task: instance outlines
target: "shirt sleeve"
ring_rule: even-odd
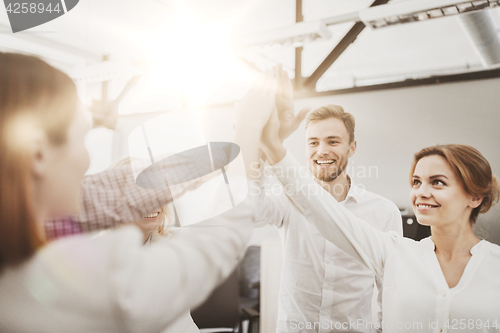
[[[141,188],[137,185],[130,165],[123,166],[85,177],[81,185],[80,200],[80,213],[74,216],[54,218],[45,222],[46,235],[59,235],[67,229],[66,224],[62,223],[65,219],[69,219],[78,225],[78,229],[84,232],[92,232],[115,227],[119,225],[136,221],[155,210],[164,206],[187,191],[195,189],[212,176],[202,177],[192,181],[177,185],[174,191],[170,188],[153,190]],[[65,225],[65,229],[62,229],[61,225]]]
[[[375,276],[375,284],[378,292],[377,297],[378,310],[376,316],[377,314],[377,322],[380,324],[382,323],[383,319],[382,297],[383,293],[383,283],[381,278],[377,276]],[[379,326],[376,330],[377,333],[381,333],[382,331],[382,325],[380,325]]]
[[[403,223],[399,209],[393,202],[388,201],[388,205],[386,209],[387,213],[386,223],[382,231],[387,232],[391,231],[395,232],[398,236],[403,237]],[[377,320],[380,324],[382,321],[382,314],[383,310],[382,305],[382,298],[383,290],[384,286],[381,278],[375,275],[375,283],[378,292],[377,297],[378,310],[377,313]],[[379,333],[382,332],[382,324],[375,330]]]
[[[401,213],[397,206],[394,203],[390,202],[390,206],[388,208],[388,213],[387,222],[384,231],[387,232],[391,231],[395,232],[398,236],[403,237],[403,233],[402,218]],[[383,285],[382,279],[376,275],[375,282],[378,290],[377,301],[378,306],[377,319],[379,323],[382,323],[382,317],[383,309],[382,305]],[[382,327],[381,324],[377,330],[378,333],[382,332]]]
[[[290,201],[284,192],[284,187],[274,175],[269,168],[261,168],[260,183],[254,183],[254,186],[258,184],[257,193],[256,218],[258,225],[273,225],[280,228],[284,223],[285,217],[289,214],[291,207]]]
[[[297,177],[298,172],[287,172],[296,168],[300,168],[299,164],[288,152],[284,159],[274,166],[279,169],[288,171],[276,173],[285,188],[285,192],[311,223],[315,225],[323,237],[364,264],[378,276],[382,278],[385,258],[393,251],[399,236],[394,230],[387,233],[371,228],[367,222],[358,218],[350,211],[338,203],[335,199],[310,177]]]
[[[403,227],[402,216],[400,211],[395,204],[392,204],[388,215],[387,223],[385,229],[386,232],[393,231],[395,231],[399,236],[403,237]]]
[[[111,268],[107,277],[108,288],[117,323],[123,332],[158,332],[186,311],[199,305],[208,297],[213,289],[228,277],[235,267],[238,259],[242,256],[246,244],[249,239],[254,219],[254,199],[249,195],[245,200],[232,209],[218,216],[192,226],[197,232],[180,233],[168,241],[157,242],[148,247],[141,246],[141,235],[133,228],[123,228],[111,233],[107,240],[103,237],[99,242],[110,253],[109,262],[106,266]],[[124,241],[123,233],[136,231],[134,245]]]

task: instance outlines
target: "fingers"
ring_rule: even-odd
[[[268,96],[272,96],[273,97],[273,99],[276,94],[277,90],[277,81],[274,77],[274,71],[272,70],[267,70],[266,73],[265,81],[263,84],[262,88],[264,93]]]
[[[292,127],[291,129],[293,133],[296,129],[297,129],[302,122],[304,120],[308,113],[311,109],[310,107],[305,107],[307,108],[304,108],[294,117]]]
[[[237,118],[237,123],[242,123],[252,122],[258,125],[265,125],[275,107],[276,100],[277,82],[274,69],[269,69],[257,77],[250,91],[246,94],[238,105],[236,114]]]
[[[293,98],[293,87],[291,79],[289,77],[287,72],[286,71],[282,71],[282,78],[283,96],[284,98],[292,100]]]
[[[282,97],[283,97],[284,91],[284,78],[283,74],[284,72],[280,63],[278,63],[275,67],[275,73],[278,87],[277,96]]]
[[[276,108],[274,108],[271,113],[269,118],[266,123],[263,130],[263,134],[261,140],[269,140],[277,136],[278,136],[279,128],[280,124]]]
[[[289,99],[289,100],[293,99],[293,87],[292,82],[289,77],[287,72],[283,69],[281,63],[278,63],[274,68],[277,81],[278,81],[278,89],[279,89],[277,93],[278,96],[284,99]]]
[[[299,124],[303,121],[311,109],[311,107],[306,107],[301,110],[300,110],[298,114],[296,115],[295,120]]]
[[[275,100],[277,89],[277,80],[274,78],[275,74],[274,69],[269,69],[258,75],[253,84],[251,88],[245,97],[252,99],[258,96],[263,96],[270,99]]]

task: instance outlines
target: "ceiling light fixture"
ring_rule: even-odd
[[[369,27],[376,29],[399,24],[422,21],[437,18],[456,15],[500,6],[500,0],[478,0],[474,1],[446,0],[415,0],[410,1],[372,7],[359,13],[360,20]]]
[[[319,39],[327,40],[333,35],[324,22],[320,21],[311,21],[309,22],[301,22],[290,26],[263,32],[243,37],[237,46],[241,48],[250,48],[254,47],[261,48],[267,46],[273,46],[277,45],[282,46],[292,46],[297,47],[301,46],[305,43]]]

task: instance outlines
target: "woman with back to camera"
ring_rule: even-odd
[[[76,236],[48,243],[43,238],[43,221],[49,216],[70,214],[77,210],[80,185],[89,163],[89,158],[84,146],[84,135],[88,129],[83,112],[79,110],[75,85],[69,77],[36,57],[0,52],[0,308],[0,332],[159,332],[192,307],[200,304],[219,283],[230,274],[250,235],[253,219],[252,204],[254,199],[250,195],[235,208],[208,221],[204,233],[179,238],[170,242],[143,247],[142,235],[137,227],[120,228],[103,237],[92,239],[87,236]],[[255,145],[260,137],[260,128],[246,125],[250,117],[244,110],[267,109],[269,114],[260,113],[262,123],[266,122],[273,108],[276,82],[267,74],[249,92],[238,107],[235,142],[240,145],[248,178],[257,178],[256,172],[248,166],[259,160],[259,150]],[[166,204],[171,198],[167,190],[153,191],[157,200],[142,200],[131,211],[139,218]],[[235,178],[232,184],[246,186],[246,177],[243,173],[240,182]]]
[[[499,184],[488,162],[477,149],[465,145],[441,145],[425,148],[416,153],[410,173],[411,192],[410,199],[419,224],[430,226],[432,236],[418,242],[390,233],[384,233],[372,228],[364,221],[357,218],[329,195],[322,195],[322,187],[311,177],[298,178],[290,169],[301,167],[284,148],[277,135],[279,120],[274,114],[266,127],[262,145],[271,164],[276,171],[288,171],[275,173],[286,188],[286,193],[317,228],[324,237],[363,263],[384,281],[383,298],[383,320],[381,324],[384,332],[500,332],[500,246],[478,239],[473,232],[473,227],[480,213],[486,213],[499,199]],[[355,323],[358,325],[372,327],[373,323]]]

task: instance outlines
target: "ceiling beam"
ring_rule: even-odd
[[[45,37],[40,34],[30,33],[22,33],[12,34],[9,26],[0,23],[0,47],[17,51],[41,56],[45,58],[63,62],[63,63],[67,62],[82,61],[97,62],[101,61],[102,57],[101,55],[87,50],[83,48],[62,43]]]
[[[360,22],[356,22],[350,30],[346,34],[342,39],[333,49],[330,53],[323,61],[313,73],[308,78],[304,80],[302,87],[308,90],[314,90],[317,82],[323,75],[331,66],[341,55],[355,40],[362,31],[366,27],[364,23]],[[390,0],[375,0],[370,7],[386,4]]]
[[[408,79],[401,81],[373,85],[369,85],[349,88],[333,90],[318,92],[314,90],[302,90],[294,92],[294,98],[298,99],[318,97],[338,95],[371,91],[375,91],[389,89],[393,89],[419,86],[440,84],[489,79],[500,78],[500,68],[493,69],[483,70],[478,71],[452,74],[431,76],[429,77],[413,79]]]
[[[494,68],[496,69],[483,70],[471,72],[443,75],[431,76],[426,78],[412,79],[407,79],[402,81],[373,85],[333,90],[319,92],[312,90],[307,91],[305,90],[294,92],[294,100],[309,98],[321,97],[372,91],[410,87],[461,82],[479,80],[493,79],[500,78],[500,68]],[[234,107],[235,100],[230,102],[216,103],[206,106],[208,110],[216,110],[222,108],[229,108]],[[137,117],[145,114],[131,114],[129,115],[120,115],[120,117]],[[148,115],[161,114],[166,111],[147,112]]]
[[[295,63],[294,70],[295,74],[293,82],[295,89],[300,89],[303,80],[302,73],[302,55],[303,47],[301,46],[295,48],[295,56],[294,54]],[[295,21],[296,23],[303,22],[303,18],[302,9],[303,9],[302,0],[296,0],[296,16]]]

